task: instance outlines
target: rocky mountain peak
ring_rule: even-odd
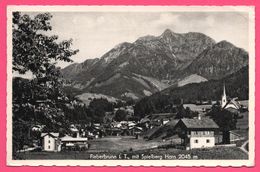
[[[214,47],[225,49],[228,49],[236,47],[231,43],[225,40],[224,40],[222,41],[221,41],[216,44],[215,45]]]
[[[182,37],[182,35],[174,32],[169,29],[166,29],[159,37],[159,38],[164,39],[173,39],[173,38],[177,39],[181,37]]]
[[[135,43],[139,43],[152,41],[156,39],[156,37],[151,35],[147,35],[142,37],[141,37],[136,40]]]
[[[121,48],[130,46],[132,44],[128,42],[123,42],[118,44],[112,49],[114,49]]]
[[[172,30],[168,29],[166,29],[162,34],[162,36],[168,36],[174,34],[174,32]]]

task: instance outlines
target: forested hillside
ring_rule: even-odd
[[[223,86],[225,83],[226,91],[227,95],[233,98],[236,97],[241,100],[247,100],[248,98],[249,84],[249,80],[248,65],[237,72],[227,76],[225,78],[218,80],[210,80],[205,82],[189,84],[181,87],[176,87],[176,86],[168,88],[149,97],[145,97],[135,104],[135,113],[137,116],[145,114],[155,113],[162,112],[168,112],[172,110],[171,108],[174,104],[178,104],[181,100],[185,103],[194,103],[198,101],[203,101],[220,100],[223,92]]]

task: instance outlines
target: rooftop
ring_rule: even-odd
[[[75,138],[67,135],[63,137],[62,136],[61,141],[69,141],[67,142],[72,141],[87,141],[88,139],[89,138],[77,137]]]
[[[41,133],[41,137],[43,137],[47,135],[49,135],[53,137],[58,137],[59,135],[59,133],[49,132],[51,133]]]
[[[177,119],[173,119],[175,120],[171,120],[164,125],[166,126],[175,127],[175,125],[180,121]]]
[[[152,116],[173,116],[177,114],[174,113],[154,113],[156,114],[152,114]]]
[[[219,127],[212,119],[208,118],[200,118],[202,119],[195,118],[191,119],[187,118],[185,118],[181,119],[181,120],[186,127],[190,129],[218,129]]]

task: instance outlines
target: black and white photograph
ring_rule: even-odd
[[[254,166],[254,120],[255,116],[254,105],[255,48],[254,43],[254,7],[210,6],[80,6],[37,6],[33,8],[26,6],[8,6],[8,80],[7,129],[8,165],[96,165],[173,166],[233,166]]]

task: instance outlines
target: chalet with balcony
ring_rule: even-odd
[[[186,150],[197,148],[205,148],[214,147],[215,145],[215,136],[214,138],[215,133],[219,128],[218,126],[212,119],[208,118],[203,118],[200,117],[191,119],[186,118],[180,119],[178,123],[176,124],[175,129],[182,141],[181,140],[181,145],[185,147]]]

